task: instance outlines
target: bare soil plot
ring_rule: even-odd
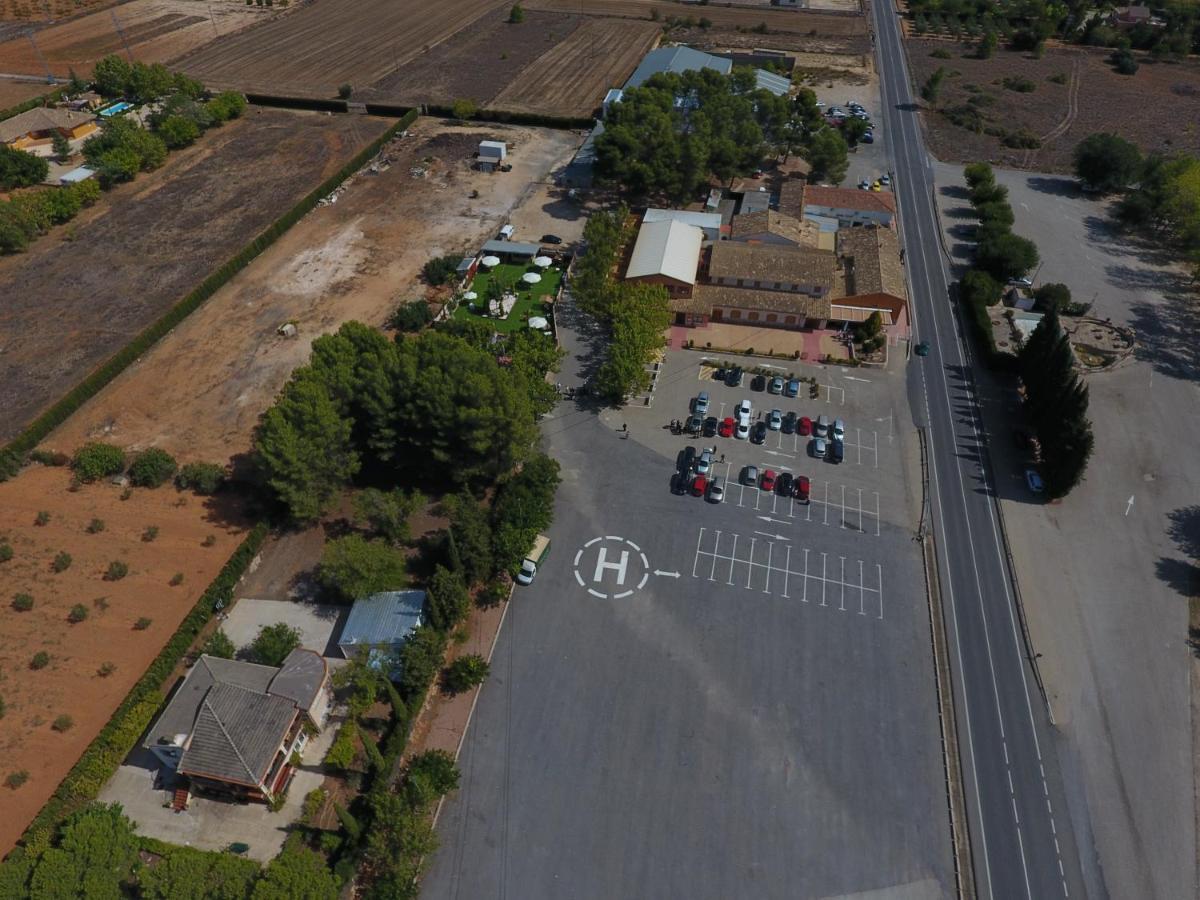
[[[1015,132],[1024,128],[1043,140],[1041,149],[1028,151],[1004,146],[1001,137],[975,133],[952,123],[943,113],[924,112],[931,150],[941,160],[958,162],[988,160],[1001,165],[1052,172],[1070,172],[1072,150],[1089,133],[1112,131],[1138,144],[1144,150],[1200,152],[1200,132],[1182,123],[1200,122],[1200,63],[1191,60],[1177,64],[1143,64],[1134,76],[1117,75],[1106,62],[1108,51],[1057,47],[1048,49],[1041,60],[1030,55],[1001,49],[988,61],[969,58],[973,48],[945,40],[911,39],[907,41],[912,77],[918,89],[940,65],[947,69],[938,105],[944,110],[968,105],[972,98],[989,125]],[[1004,78],[1027,78],[1036,88],[1026,94],[1003,87]],[[937,59],[930,54],[939,50],[953,53],[952,59]]]
[[[117,22],[134,57],[143,62],[165,62],[221,36],[227,36],[251,24],[279,16],[281,11],[231,2],[198,3],[193,0],[132,0],[114,7],[38,29],[34,35],[36,45],[23,35],[0,43],[0,71],[41,76],[46,74],[38,50],[54,75],[65,78],[72,67],[81,74],[89,72],[97,60],[110,53],[126,53]]]
[[[35,97],[48,93],[53,88],[49,85],[44,83],[22,82],[7,80],[0,80],[0,110],[8,109]]]
[[[233,551],[246,525],[234,510],[170,488],[136,490],[122,502],[120,488],[107,484],[87,485],[72,493],[69,469],[33,467],[0,485],[0,534],[14,549],[14,559],[0,565],[0,693],[8,710],[0,722],[0,756],[4,773],[27,770],[30,780],[17,790],[4,789],[3,814],[0,818],[0,855],[6,853],[147,667]],[[103,580],[110,561],[125,561],[129,574],[117,581]],[[16,593],[32,594],[35,607],[23,613],[10,606]],[[51,562],[63,550],[72,557],[70,567],[56,575]],[[71,625],[66,619],[75,603],[87,608],[87,620]],[[49,665],[34,671],[29,664],[38,651],[50,654]],[[58,715],[70,715],[73,725],[61,733],[51,727]],[[92,519],[104,520],[102,533],[86,533]],[[45,527],[33,524],[39,510],[51,513]],[[148,525],[160,528],[152,543],[142,539]],[[105,677],[97,672],[108,661],[116,667]],[[153,621],[143,630],[133,628],[142,616]],[[177,572],[183,576],[181,585],[169,585]],[[212,546],[201,546],[212,535]]]
[[[402,4],[386,0],[317,0],[286,16],[267,22],[192,54],[179,64],[185,71],[211,85],[258,92],[323,97],[333,96],[339,86],[345,83],[365,88],[464,28],[470,26],[489,11],[510,5],[504,0],[462,0],[454,4],[438,0],[414,0]]]
[[[765,24],[767,34],[783,33],[843,36],[867,34],[866,17],[823,14],[805,11],[767,8],[686,5],[665,0],[532,0],[526,6],[531,9],[545,9],[589,15],[644,19],[649,20],[655,11],[663,22],[673,17],[698,19],[707,17],[717,29],[750,29]]]
[[[120,0],[0,0],[0,20],[18,20],[24,22],[30,22],[61,19],[114,5]]]
[[[361,116],[330,116],[251,107],[243,119],[207,134],[195,147],[172,156],[163,168],[114,191],[75,222],[42,238],[25,254],[0,259],[0,410],[0,440],[8,439],[177,301],[387,127],[388,120]]]
[[[335,203],[313,211],[48,438],[46,445],[72,449],[93,436],[105,435],[124,446],[158,445],[179,454],[222,461],[249,449],[254,425],[294,368],[308,361],[312,339],[352,319],[379,326],[399,302],[421,295],[420,269],[431,256],[474,250],[506,221],[511,210],[568,161],[583,140],[584,133],[497,125],[450,126],[439,120],[423,118],[385,148],[380,175],[356,175]],[[470,168],[479,139],[506,140],[513,172],[491,175]],[[299,337],[288,340],[275,334],[280,323],[296,322]],[[424,178],[409,173],[418,162],[429,170]],[[540,237],[518,232],[515,239]]]
[[[656,44],[662,31],[651,22],[594,19],[589,21],[519,74],[489,105],[497,109],[571,117],[586,117],[599,106],[607,89],[623,84],[646,52]]]
[[[419,55],[364,91],[356,91],[356,99],[373,99],[402,105],[435,104],[448,105],[456,99],[471,99],[481,105],[487,104],[529,66],[574,32],[587,18],[560,13],[527,11],[523,23],[509,23],[507,7],[489,12],[469,27],[462,29],[429,52]]]
[[[734,28],[675,28],[666,34],[665,40],[682,43],[711,52],[727,52],[733,50],[769,49],[797,53],[823,54],[841,56],[849,54],[860,57],[870,53],[870,42],[865,30],[860,34],[839,36],[786,33],[775,31],[766,36],[751,32],[739,31]]]

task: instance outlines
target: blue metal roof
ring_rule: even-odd
[[[788,94],[791,84],[789,79],[763,69],[755,69],[756,83],[757,88],[764,89],[777,96],[784,96]]]
[[[349,658],[357,646],[377,647],[386,646],[397,647],[422,623],[426,595],[424,591],[411,590],[380,593],[357,600],[353,606],[338,641],[344,655]]]
[[[678,74],[689,71],[695,71],[705,68],[713,69],[723,74],[729,74],[732,69],[732,61],[718,57],[684,46],[654,49],[646,55],[625,84],[625,89],[639,86],[655,74],[670,72]]]

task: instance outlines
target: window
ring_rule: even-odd
[[[736,309],[730,311],[730,319],[741,319],[741,311]]]
[[[784,320],[784,324],[789,325],[794,325],[796,321],[796,317],[792,315],[787,315]]]
[[[759,316],[758,312],[753,311],[749,312],[747,317],[749,321],[758,321]]]
[[[766,322],[773,323],[777,321],[777,317],[775,313],[768,313],[766,316]]]

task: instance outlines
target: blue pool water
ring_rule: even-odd
[[[102,117],[111,117],[132,108],[133,104],[123,101],[101,110],[97,113]]]

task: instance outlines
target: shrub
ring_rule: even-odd
[[[215,545],[216,541],[215,535],[209,534],[204,539],[201,544],[202,546],[207,548]]]
[[[480,684],[486,679],[490,668],[488,663],[482,656],[475,654],[470,654],[458,658],[444,671],[443,682],[447,690],[456,694],[464,692]]]
[[[347,82],[338,87],[337,92],[339,98],[343,100],[349,100],[353,93],[353,86]]]
[[[125,468],[125,456],[123,451],[115,446],[99,442],[92,442],[85,445],[76,452],[71,464],[76,474],[82,481],[93,482],[99,479],[120,474]]]
[[[29,611],[34,607],[34,598],[28,593],[17,593],[14,597],[11,605],[14,610],[21,612]]]
[[[478,113],[478,107],[476,103],[469,99],[462,98],[454,100],[451,106],[451,113],[454,118],[464,120],[474,118]]]
[[[48,653],[44,651],[38,651],[32,658],[30,662],[30,668],[34,670],[39,670],[45,668],[50,662],[50,657]]]
[[[52,451],[40,449],[34,449],[29,455],[30,461],[43,465],[53,467],[61,467],[69,464],[71,458],[63,453],[56,451]]]
[[[190,145],[200,136],[201,130],[200,125],[191,117],[176,114],[165,117],[156,127],[155,132],[164,142],[168,149],[179,149]]]
[[[183,583],[184,579],[184,575],[181,573],[175,573],[170,580],[169,583],[170,586],[177,586]]]
[[[320,810],[324,804],[327,794],[322,788],[318,787],[306,794],[303,803],[303,816],[305,820],[310,821]]]
[[[210,637],[205,644],[202,652],[211,656],[227,659],[234,659],[236,648],[231,639],[219,628]]]
[[[104,580],[109,581],[117,581],[123,579],[128,573],[128,565],[122,561],[111,561],[104,575]]]
[[[1007,147],[1019,149],[1037,149],[1041,147],[1042,143],[1040,138],[1027,129],[1023,128],[1013,132],[1008,132],[1004,137],[1002,143]]]
[[[65,551],[60,551],[55,557],[51,565],[52,570],[56,573],[60,573],[68,569],[72,563],[72,558],[70,554]]]
[[[159,527],[151,525],[146,527],[142,534],[141,538],[143,542],[153,542],[157,537],[160,531]]]
[[[142,631],[148,629],[152,623],[152,619],[145,617],[141,617],[136,620],[133,627],[136,630]]]
[[[60,733],[65,732],[73,726],[74,722],[72,717],[67,714],[61,714],[56,718],[52,724],[52,729]]]
[[[110,661],[106,661],[98,668],[97,673],[100,677],[107,677],[116,671],[116,665]]]
[[[142,487],[156,488],[175,476],[178,467],[176,461],[173,456],[161,449],[152,447],[141,452],[134,459],[129,468],[129,476],[132,484]]]
[[[44,510],[38,512],[35,518],[35,525],[40,526],[44,526],[49,523],[51,516],[49,512]]]
[[[223,467],[212,463],[188,463],[182,467],[175,481],[178,488],[183,489],[190,489],[200,495],[212,495],[220,488],[225,479],[225,473]]]
[[[5,783],[7,787],[14,790],[18,788],[28,781],[30,773],[26,770],[19,770],[9,774],[5,779]]]
[[[86,529],[87,533],[92,534],[97,534],[103,532],[105,529],[105,524],[104,520],[97,518],[93,518],[90,522]]]
[[[1062,85],[1066,85],[1069,79],[1068,73],[1060,73],[1047,77],[1047,81]]]
[[[1116,72],[1125,75],[1134,75],[1138,71],[1139,65],[1132,53],[1129,49],[1120,49],[1111,54],[1110,61],[1113,65]]]
[[[75,624],[82,622],[88,618],[89,612],[87,608],[82,604],[76,604],[70,608],[67,619],[70,623]]]
[[[942,48],[938,48],[931,52],[930,57],[943,60],[951,59],[952,55],[950,51]]]
[[[428,304],[422,298],[401,304],[392,314],[387,321],[388,327],[401,332],[418,332],[431,322],[433,317]]]
[[[461,257],[449,255],[429,259],[424,265],[422,271],[427,282],[432,285],[437,286],[445,284],[454,278]]]
[[[7,543],[0,543],[0,562],[6,562],[12,560],[14,553],[13,548]]]
[[[497,606],[508,598],[511,584],[503,579],[497,578],[488,583],[479,593],[477,597],[477,605],[485,608]]]
[[[1011,91],[1022,93],[1030,93],[1035,91],[1037,86],[1034,81],[1023,76],[1005,76],[1002,81],[1003,87]]]
[[[300,632],[295,628],[282,622],[262,627],[250,647],[250,657],[257,663],[268,666],[280,666],[289,653],[300,646],[301,640]]]

